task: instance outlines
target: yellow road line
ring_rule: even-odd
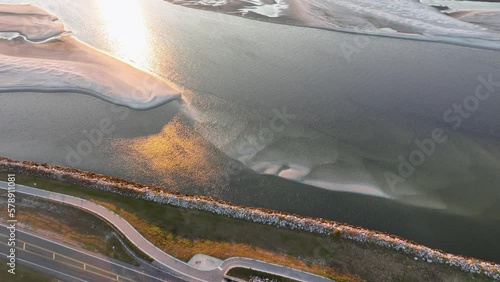
[[[135,281],[131,279],[120,275],[115,273],[80,261],[66,256],[44,248],[21,240],[16,240],[23,243],[23,248],[15,247],[25,252],[33,254],[40,257],[50,259],[50,258],[35,252],[31,251],[25,249],[25,245],[30,245],[36,248],[49,252],[53,254],[52,260],[62,264],[94,274],[114,281],[118,281],[119,279],[129,281]],[[56,254],[59,256],[63,257],[75,262],[80,263],[84,266],[81,268],[72,264],[57,260],[54,259]],[[106,276],[100,273],[95,272],[88,269],[90,267],[108,274],[111,274],[113,277]],[[1,245],[9,246],[6,243],[0,242]],[[7,237],[1,233],[0,236]]]
[[[116,278],[103,275],[103,274],[91,271],[85,270],[85,271],[111,280],[116,281]],[[66,262],[58,261],[56,259],[56,262],[78,269],[83,270],[85,269],[83,269],[72,264],[64,263]],[[50,259],[50,258],[28,250],[24,250],[24,252],[32,254],[43,258]],[[0,244],[4,245],[8,245],[7,244],[3,243],[0,243]]]

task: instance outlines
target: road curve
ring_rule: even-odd
[[[324,277],[298,270],[253,259],[240,257],[235,257],[227,259],[217,268],[210,270],[202,270],[195,268],[184,262],[175,258],[159,249],[145,238],[124,219],[112,211],[102,206],[90,201],[72,196],[17,184],[15,185],[16,192],[38,197],[73,206],[87,211],[96,215],[110,223],[126,237],[133,244],[143,252],[155,260],[158,265],[165,270],[187,281],[214,281],[218,282],[224,280],[224,275],[231,269],[236,267],[249,268],[256,270],[290,278],[298,281],[317,282],[330,282],[333,281]],[[0,189],[8,190],[8,183],[0,180]]]
[[[130,265],[124,262],[100,255],[96,255],[81,249],[70,246],[21,230],[16,230],[16,261],[19,260],[23,264],[29,265],[33,268],[49,274],[55,278],[68,282],[106,281],[141,282],[182,282],[183,280],[173,276],[165,271],[161,271],[146,264],[139,266]],[[6,243],[10,233],[6,225],[0,224],[0,254],[5,258],[10,248]]]

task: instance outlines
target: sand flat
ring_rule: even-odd
[[[0,92],[17,91],[57,92],[68,91],[92,95],[113,103],[130,107],[136,109],[148,109],[179,98],[181,94],[171,84],[153,75],[136,68],[85,44],[69,34],[65,34],[64,26],[60,23],[53,22],[53,16],[34,10],[33,6],[25,5],[16,6],[12,5],[0,5],[0,31],[18,32],[23,35],[10,40],[4,39],[0,41]],[[46,40],[42,43],[33,43],[30,39]],[[41,28],[31,28],[33,24]],[[27,13],[22,13],[24,8]]]
[[[26,38],[31,41],[42,41],[62,34],[66,32],[63,24],[57,21],[58,18],[54,15],[47,12],[42,9],[32,5],[20,5],[0,4],[0,32],[17,32]]]

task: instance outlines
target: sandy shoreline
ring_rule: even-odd
[[[30,41],[39,42],[61,35],[68,32],[62,23],[57,22],[57,17],[49,13],[38,7],[29,4],[23,5],[0,4],[0,32],[14,32],[18,33],[28,40]]]
[[[57,18],[49,13],[30,5],[11,5],[1,4],[0,9],[0,32],[17,32],[23,35],[12,39],[0,39],[0,92],[24,92],[28,91],[45,92],[60,92],[69,91],[91,95],[112,103],[142,110],[150,109],[180,98],[180,92],[171,84],[149,73],[145,72],[100,51],[78,40],[66,31],[62,23],[56,22]],[[28,40],[42,41],[42,43],[34,43]]]
[[[2,135],[0,156],[73,167],[189,194],[200,194],[247,206],[264,207],[296,214],[333,219],[402,236],[436,248],[497,261],[499,251],[493,234],[498,234],[497,189],[492,183],[497,183],[497,157],[498,115],[496,94],[462,125],[461,131],[476,133],[485,139],[449,134],[454,140],[438,150],[430,161],[425,163],[408,183],[411,189],[397,189],[394,196],[401,197],[401,202],[326,190],[274,177],[247,173],[228,178],[226,148],[244,145],[247,137],[266,127],[274,108],[298,115],[288,135],[276,137],[249,166],[274,161],[282,168],[298,163],[317,169],[313,183],[362,182],[385,184],[377,178],[386,170],[397,171],[397,155],[407,156],[413,148],[407,148],[414,138],[427,138],[445,110],[474,92],[479,74],[496,74],[500,65],[496,52],[439,44],[356,35],[264,23],[171,5],[160,0],[142,1],[141,7],[152,36],[127,32],[116,36],[116,30],[107,28],[107,14],[93,13],[102,1],[72,2],[42,0],[34,2],[62,18],[81,40],[118,58],[121,53],[114,46],[128,46],[130,39],[139,39],[151,45],[147,58],[141,53],[130,53],[129,61],[151,60],[152,71],[192,90],[194,99],[178,108],[176,101],[146,112],[130,111],[129,118],[121,120],[122,109],[115,113],[112,105],[85,95],[66,93],[3,93],[1,110],[7,118],[1,122]],[[111,134],[106,134],[79,165],[70,165],[66,160],[68,146],[73,150],[89,138],[85,135],[109,118],[117,129]],[[199,119],[184,124],[171,119],[180,110]],[[342,159],[325,160],[326,152],[334,151],[337,143],[350,145],[337,147]],[[362,41],[367,43],[347,57],[341,46],[353,46]],[[328,135],[322,139],[311,138],[308,125]],[[429,208],[425,210],[411,207],[416,203]],[[448,211],[460,216],[445,216]],[[459,232],[465,225],[470,229]]]
[[[267,11],[273,9],[263,1],[258,4],[241,1],[236,1],[220,4],[202,3],[198,1],[185,1],[179,2],[167,0],[170,4],[178,4],[192,8],[214,12],[277,24],[289,25],[327,30],[346,33],[421,41],[436,42],[468,47],[482,48],[492,50],[500,50],[500,37],[498,33],[487,30],[471,23],[462,22],[441,14],[432,8],[420,3],[400,1],[400,11],[396,8],[399,6],[388,3],[368,1],[303,1],[289,0],[281,2],[279,8],[273,8],[277,11],[269,15],[258,10]],[[403,11],[407,14],[397,14]]]

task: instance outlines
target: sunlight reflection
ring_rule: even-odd
[[[136,138],[117,138],[112,141],[113,150],[132,153],[131,155],[125,154],[122,163],[127,165],[129,170],[140,175],[154,175],[160,179],[159,185],[166,187],[173,191],[191,194],[199,194],[203,191],[215,196],[227,192],[228,186],[227,176],[224,165],[227,161],[225,156],[216,151],[209,143],[200,136],[188,125],[183,122],[181,116],[177,115],[158,133]]]
[[[102,17],[105,24],[103,27],[108,37],[112,42],[113,53],[122,59],[128,60],[142,68],[151,69],[150,60],[153,56],[150,43],[150,34],[145,21],[142,8],[140,4],[140,0],[102,0],[96,2],[98,6],[99,12]]]

